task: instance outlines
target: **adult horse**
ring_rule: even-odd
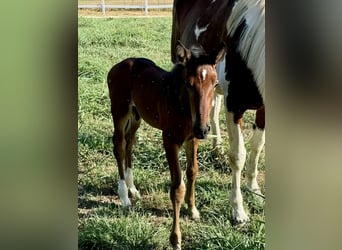
[[[251,141],[251,150],[249,162],[247,166],[247,187],[255,192],[261,193],[256,179],[258,171],[257,167],[259,156],[265,142],[265,108],[264,104],[265,98],[265,43],[265,4],[264,0],[213,0],[191,0],[185,1],[175,0],[173,7],[173,16],[171,46],[172,61],[176,63],[175,48],[175,41],[180,40],[188,47],[195,46],[200,46],[205,50],[209,51],[220,43],[225,41],[227,48],[225,59],[218,66],[219,88],[225,97],[226,115],[230,146],[229,158],[232,171],[232,188],[230,198],[233,208],[233,219],[237,224],[250,220],[244,208],[240,185],[241,179],[241,172],[244,166],[246,158],[246,151],[241,129],[243,113],[250,108],[256,110],[256,115],[254,131]]]
[[[171,72],[167,72],[157,66],[150,60],[143,58],[129,58],[113,66],[107,77],[111,103],[111,110],[114,126],[114,134],[113,138],[114,148],[114,154],[118,164],[119,176],[118,192],[123,206],[130,206],[131,202],[128,196],[128,190],[134,196],[140,196],[133,182],[131,153],[136,131],[139,127],[141,118],[153,127],[162,130],[163,143],[171,175],[171,183],[170,196],[174,211],[172,228],[170,238],[171,243],[175,249],[181,249],[180,212],[181,205],[185,196],[189,211],[193,217],[198,217],[198,212],[194,203],[194,183],[198,167],[196,156],[197,152],[198,140],[205,138],[209,131],[209,116],[212,105],[214,90],[217,84],[217,74],[214,66],[224,54],[224,49],[222,45],[209,54],[201,54],[199,50],[195,52],[189,50],[181,44],[176,44],[176,52],[179,63],[176,64]],[[186,148],[187,167],[186,174],[188,180],[186,190],[182,177],[182,172],[178,157],[180,149],[185,141]]]

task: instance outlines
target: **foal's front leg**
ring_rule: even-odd
[[[188,211],[193,219],[197,220],[200,218],[200,214],[195,205],[195,182],[197,175],[198,171],[197,154],[199,140],[195,138],[193,139],[188,141],[187,140],[185,145],[187,164],[186,174],[187,176],[187,184],[185,200],[188,205]]]
[[[170,171],[171,177],[171,182],[170,196],[172,203],[174,212],[173,217],[173,223],[170,236],[170,241],[172,245],[174,250],[181,250],[181,240],[180,219],[180,211],[181,205],[184,199],[185,193],[185,185],[182,178],[182,173],[181,168],[179,162],[179,157],[180,145],[174,142],[173,138],[165,133],[163,133],[163,140]]]

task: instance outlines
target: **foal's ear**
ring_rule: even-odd
[[[177,61],[178,61],[184,64],[191,58],[191,53],[189,49],[188,49],[178,40],[176,44],[176,49]]]
[[[213,64],[217,65],[216,64],[222,60],[225,55],[226,51],[226,45],[225,43],[221,43],[215,50],[213,50],[210,56],[212,57],[213,63]]]

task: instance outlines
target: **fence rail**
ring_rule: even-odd
[[[106,9],[143,9],[145,10],[145,14],[148,14],[148,10],[151,9],[172,9],[173,5],[173,0],[118,0],[105,0],[89,1],[91,0],[85,1],[79,0],[78,3],[78,8],[81,9],[100,9],[102,10],[102,14],[105,15],[106,13]]]

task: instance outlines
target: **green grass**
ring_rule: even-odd
[[[129,210],[121,208],[117,192],[118,174],[111,141],[113,130],[106,79],[107,72],[116,63],[128,57],[134,56],[150,58],[160,66],[168,70],[172,67],[170,55],[171,18],[128,18],[124,19],[94,18],[79,18],[78,57],[78,85],[79,97],[78,126],[79,172],[78,179],[79,193],[78,206],[79,228],[79,249],[171,249],[168,238],[172,222],[172,207],[169,197],[170,176],[162,145],[161,132],[148,126],[143,122],[137,134],[138,136],[133,155],[135,183],[142,196],[140,200],[132,200],[134,206]],[[183,236],[182,249],[265,249],[265,223],[264,204],[257,201],[246,189],[244,179],[242,182],[246,208],[250,212],[251,222],[242,227],[233,226],[230,222],[231,214],[231,206],[228,199],[231,179],[227,153],[229,149],[226,126],[223,111],[219,121],[224,139],[223,152],[218,154],[212,148],[212,142],[210,138],[201,142],[198,155],[199,165],[199,173],[196,185],[197,206],[201,213],[201,219],[198,223],[187,218],[186,205],[183,205],[181,225]],[[244,130],[246,141],[250,137],[254,113],[248,112],[245,118]],[[260,163],[260,172],[264,174],[265,166],[263,154]],[[181,151],[180,162],[185,170],[185,154]],[[264,192],[264,182],[262,177],[260,185]]]

